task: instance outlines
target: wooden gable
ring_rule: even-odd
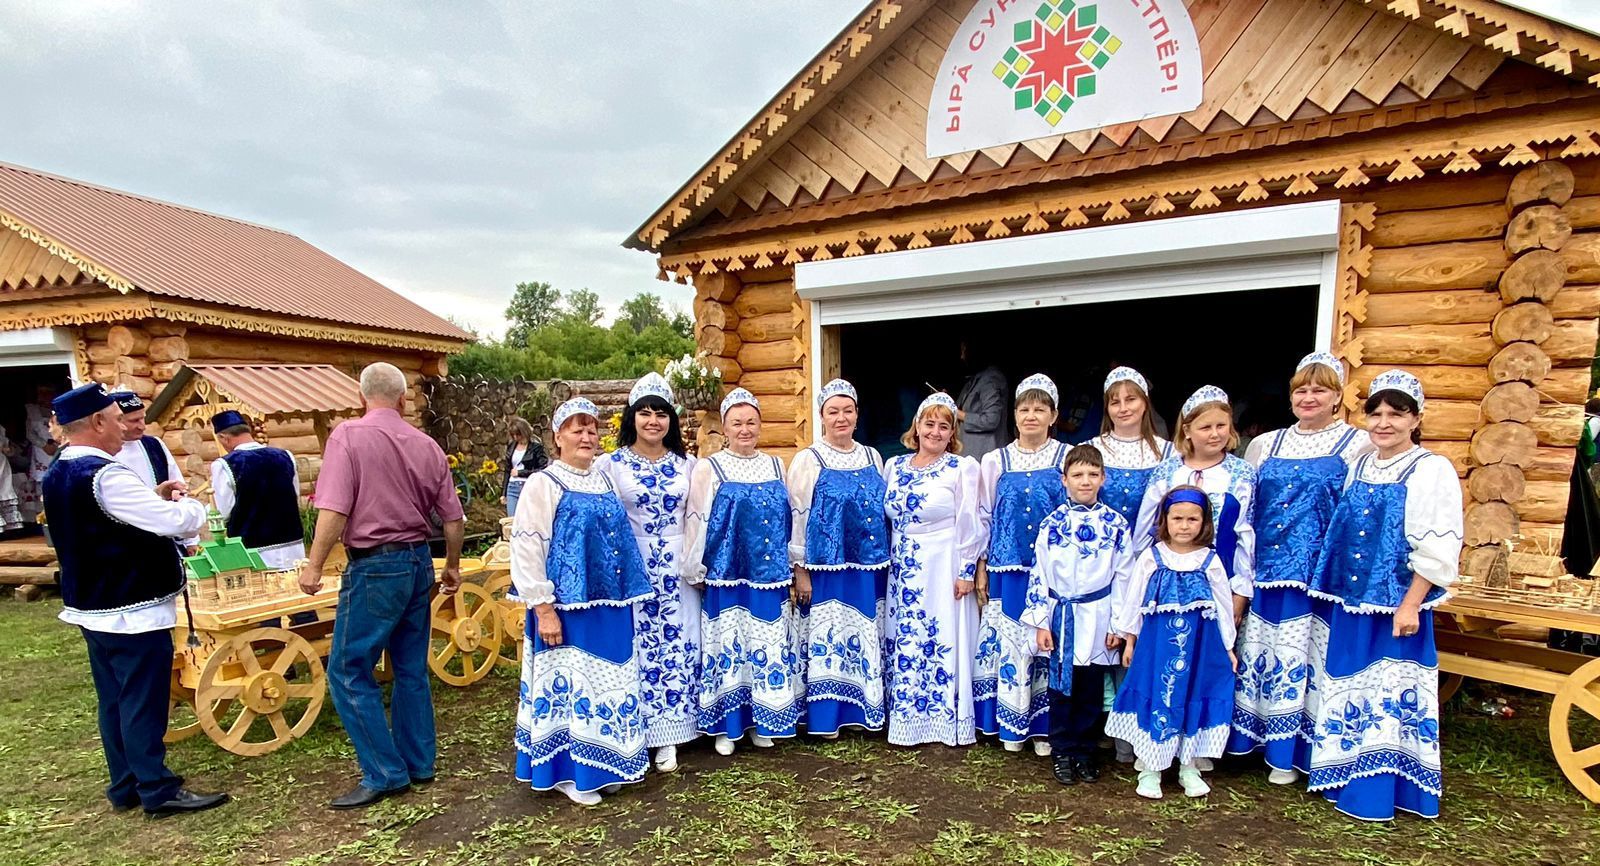
[[[1487,1],[1383,2],[1376,0],[1185,0],[1200,44],[1205,72],[1205,99],[1194,111],[932,159],[924,146],[927,105],[943,54],[976,0],[875,2],[720,154],[630,240],[631,245],[660,251],[673,240],[750,231],[979,191],[1103,172],[1076,169],[1047,176],[1035,171],[1167,144],[1173,157],[1210,156],[1232,132],[1266,130],[1249,143],[1228,143],[1226,152],[1335,135],[1381,125],[1477,113],[1595,93],[1584,79],[1600,67],[1600,40]],[[862,206],[821,208],[857,197]],[[1323,118],[1345,119],[1310,130],[1307,125]],[[966,179],[982,179],[981,189],[963,189]],[[1410,115],[1386,111],[1412,105]]]
[[[93,283],[93,278],[83,273],[77,265],[58,255],[52,253],[49,249],[22,236],[18,231],[0,228],[0,292],[8,293],[43,288],[63,288]]]

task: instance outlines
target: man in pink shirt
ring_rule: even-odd
[[[356,788],[330,802],[334,809],[361,808],[431,781],[435,772],[436,738],[427,661],[430,635],[429,596],[435,577],[429,544],[436,517],[443,525],[447,564],[439,579],[444,593],[454,593],[460,584],[459,559],[464,535],[464,515],[446,459],[438,444],[402,419],[407,382],[399,369],[384,362],[366,366],[359,378],[365,417],[338,425],[328,439],[314,499],[319,512],[313,542],[298,582],[308,595],[321,591],[323,567],[335,541],[342,537],[350,559],[340,587],[328,673],[330,695],[356,751],[363,778]],[[387,649],[394,674],[389,717],[373,670]]]

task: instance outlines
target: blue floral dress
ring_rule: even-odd
[[[977,739],[972,685],[978,620],[975,596],[955,599],[956,580],[973,581],[983,539],[978,512],[979,464],[971,458],[945,454],[926,467],[911,466],[912,455],[901,455],[885,465],[886,507],[892,530],[891,562],[887,593],[888,645],[887,649],[889,742],[905,746],[936,742],[952,746],[971,744]]]
[[[701,603],[699,587],[685,585],[680,577],[683,555],[683,535],[690,476],[695,459],[670,453],[651,461],[626,447],[598,460],[599,467],[609,477],[624,507],[652,585],[652,595],[635,608],[635,644],[641,679],[641,699],[646,721],[646,745],[652,749],[687,743],[698,736],[697,727]]]
[[[1430,610],[1448,598],[1445,588],[1456,580],[1462,540],[1462,494],[1452,462],[1419,446],[1384,461],[1369,453],[1357,461],[1333,516],[1308,589],[1327,628],[1313,634],[1312,653],[1320,662],[1307,710],[1313,722],[1308,789],[1321,793],[1345,813],[1366,820],[1391,820],[1398,809],[1429,818],[1438,817],[1442,791],[1437,658]],[[1432,584],[1423,601],[1418,631],[1408,637],[1393,637],[1393,615],[1412,583],[1415,574]]]
[[[515,777],[538,791],[560,788],[589,793],[610,785],[641,781],[646,770],[645,717],[641,706],[639,669],[633,652],[634,605],[651,595],[651,587],[622,506],[605,476],[597,470],[583,471],[558,462],[528,479],[513,525],[512,562],[513,596],[531,607],[553,603],[562,627],[562,642],[554,647],[542,641],[533,611],[527,614],[515,732]]]
[[[697,725],[701,733],[737,739],[749,732],[769,738],[794,737],[804,709],[803,669],[798,652],[796,620],[788,595],[792,577],[788,553],[792,517],[779,459],[759,452],[747,457],[724,450],[698,462],[691,473],[683,577],[692,584],[704,584],[701,629],[703,648]]]

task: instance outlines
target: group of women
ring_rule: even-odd
[[[759,450],[761,407],[754,394],[735,388],[719,407],[727,448],[698,460],[686,454],[671,390],[658,374],[644,376],[630,393],[616,452],[599,452],[597,407],[577,397],[554,412],[555,462],[526,481],[512,527],[514,591],[530,609],[516,724],[517,778],[587,805],[656,769],[675,770],[678,745],[709,735],[721,755],[805,733],[831,739],[843,729],[886,730],[889,743],[965,745],[991,734],[1008,749],[1049,753],[1052,627],[1039,561],[1063,538],[1086,558],[1109,549],[1108,588],[1063,602],[1101,605],[1104,613],[1067,618],[1068,663],[1108,671],[1102,693],[1120,760],[1137,761],[1140,794],[1160,797],[1160,772],[1177,762],[1185,794],[1206,793],[1198,774],[1223,753],[1261,753],[1275,783],[1307,782],[1352,816],[1385,821],[1398,809],[1436,817],[1440,793],[1437,669],[1428,610],[1455,577],[1461,539],[1461,491],[1451,463],[1419,446],[1424,397],[1415,377],[1391,370],[1372,381],[1364,432],[1342,422],[1343,364],[1322,352],[1304,359],[1290,381],[1296,425],[1257,438],[1241,459],[1227,394],[1208,385],[1185,402],[1172,443],[1155,436],[1147,380],[1127,367],[1106,378],[1103,431],[1085,456],[1051,439],[1059,395],[1048,377],[1031,375],[1016,388],[1016,440],[978,461],[962,456],[957,407],[946,393],[929,395],[902,440],[909,453],[888,460],[854,440],[859,399],[850,383],[834,379],[817,394],[821,439],[784,464]],[[1057,779],[1094,781],[1094,767],[1056,757]]]

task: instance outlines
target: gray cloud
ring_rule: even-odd
[[[494,332],[515,282],[544,279],[564,289],[593,288],[611,306],[642,290],[687,307],[691,296],[684,287],[656,282],[651,258],[618,244],[858,11],[862,0],[794,0],[784,3],[719,0],[608,4],[484,2],[73,2],[28,0],[10,3],[0,31],[0,74],[9,85],[0,159],[290,230],[436,311]]]

